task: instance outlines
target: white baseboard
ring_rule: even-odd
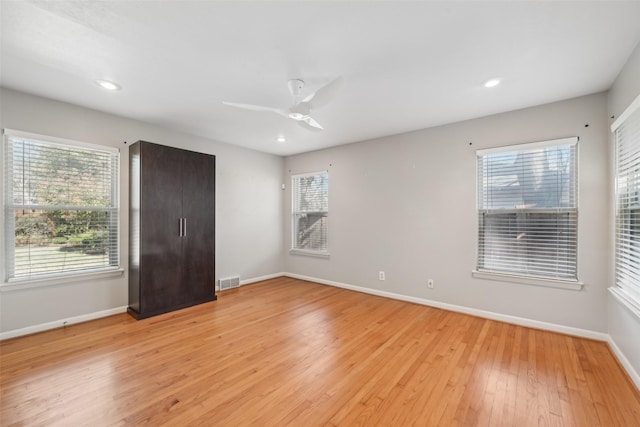
[[[489,319],[518,325],[528,327],[550,331],[607,342],[609,341],[609,335],[606,333],[587,330],[529,319],[461,306],[415,297],[409,296],[357,286],[291,273],[284,273],[285,276],[332,286],[369,294],[433,307]]]
[[[639,377],[637,373],[631,369],[631,366],[608,334],[523,318],[440,302],[357,286],[293,273],[282,272],[241,280],[240,286],[284,276],[285,276],[369,294],[448,310],[504,322],[577,336],[608,342],[617,356],[633,378],[635,383]],[[0,333],[0,340],[12,338],[96,319],[120,313],[126,312],[127,306],[120,307],[54,321]]]
[[[8,339],[31,334],[57,328],[88,321],[121,313],[125,313],[128,307],[124,306],[111,309],[86,314],[54,321],[31,326],[19,329],[12,330],[0,333],[0,341]]]
[[[634,368],[627,358],[621,350],[610,335],[608,341],[609,346],[616,357],[627,373],[638,390],[640,392],[640,375]]]
[[[245,279],[240,279],[239,286],[251,284],[257,282],[285,276],[285,273],[281,272]],[[221,279],[216,280],[215,288],[216,292],[221,292],[219,282],[225,279],[219,278]],[[234,289],[238,287],[236,287],[229,289]],[[224,290],[229,290],[228,288]]]
[[[286,273],[280,272],[278,273],[270,274],[262,276],[247,279],[243,280],[240,281],[240,286],[241,286],[257,282],[271,279],[281,277],[286,275]]]

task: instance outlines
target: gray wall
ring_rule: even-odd
[[[640,373],[640,318],[620,303],[613,295],[609,295],[608,310],[608,326],[611,339],[635,372],[635,380],[640,388]],[[609,93],[609,116],[618,117],[640,94],[640,45],[638,45],[614,83]],[[614,283],[613,261],[611,262],[610,285]],[[613,159],[613,138],[611,138],[611,156]],[[609,206],[613,207],[613,197]],[[612,189],[614,184],[612,180],[610,185]],[[613,248],[613,239],[609,244]]]
[[[286,254],[285,271],[292,273],[355,286],[541,322],[545,322],[602,333],[607,331],[606,298],[609,283],[610,229],[605,225],[610,223],[609,194],[607,95],[603,93],[419,131],[288,157],[285,164],[285,183],[290,175],[327,169],[330,175],[329,259]],[[472,278],[471,273],[476,264],[477,225],[476,212],[476,149],[579,135],[580,184],[579,189],[579,279],[586,284],[581,291],[576,291]],[[285,216],[285,244],[290,245],[290,215]],[[285,212],[290,212],[290,194],[285,192]],[[431,290],[426,287],[427,278],[435,279],[435,288]],[[378,281],[378,271],[386,271],[386,281]]]
[[[0,110],[0,127],[121,148],[121,213],[120,217],[121,265],[127,269],[128,254],[128,149],[122,141],[134,142],[139,139],[216,155],[216,259],[216,278],[238,275],[243,279],[250,279],[282,271],[284,247],[282,241],[282,203],[281,176],[284,162],[282,158],[190,135],[170,131],[152,125],[2,88]],[[0,333],[121,307],[128,305],[126,270],[123,276],[69,281],[26,289],[0,291]]]

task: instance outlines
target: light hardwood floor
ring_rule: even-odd
[[[515,426],[562,425],[589,426],[640,426],[640,395],[616,361],[605,343],[536,330],[287,278],[279,278],[220,293],[218,301],[140,321],[123,314],[0,343],[1,357],[1,426],[156,425],[257,426],[404,426],[496,425]]]

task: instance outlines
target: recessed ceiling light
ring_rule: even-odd
[[[101,87],[107,90],[114,91],[120,90],[121,86],[111,81],[105,80],[96,80],[95,83]]]
[[[494,87],[500,84],[500,82],[501,82],[499,78],[494,78],[485,82],[484,85],[485,87],[490,88]]]
[[[283,136],[278,136],[276,139],[277,142],[282,143],[286,142],[286,138]]]

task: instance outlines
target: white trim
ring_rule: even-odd
[[[633,315],[640,321],[640,304],[635,299],[630,296],[622,289],[616,286],[613,286],[608,288],[609,293],[613,295],[617,301],[621,304]]]
[[[328,250],[308,250],[295,248],[297,241],[296,243],[295,226],[296,228],[295,215],[298,213],[305,213],[303,212],[297,212],[296,207],[297,201],[294,194],[296,187],[295,183],[297,179],[311,176],[326,175],[327,181],[329,178],[329,170],[325,170],[321,171],[299,174],[290,174],[290,179],[291,189],[290,193],[291,199],[291,248],[289,251],[290,254],[304,255],[328,258],[329,254]],[[327,249],[329,242],[329,210],[328,199],[327,202],[327,211],[318,211],[321,213],[326,213],[327,222],[326,241]],[[327,198],[329,195],[329,190],[327,187]]]
[[[620,127],[628,117],[636,111],[640,106],[640,94],[635,99],[624,111],[614,122],[611,126],[611,132],[615,133],[618,127]]]
[[[556,332],[564,334],[608,342],[610,336],[606,333],[588,330],[524,318],[476,309],[437,301],[403,295],[394,293],[336,282],[292,273],[283,273],[288,277],[304,280],[369,294],[429,306],[460,313],[532,328]]]
[[[0,281],[0,292],[37,287],[84,279],[87,276],[105,276],[122,274],[124,270],[120,264],[120,251],[121,247],[120,228],[121,224],[120,215],[120,186],[121,158],[119,148],[94,144],[62,138],[32,133],[8,128],[3,128],[2,164],[4,167],[6,146],[10,143],[11,138],[30,140],[39,142],[43,144],[64,147],[72,146],[97,153],[107,153],[112,159],[115,155],[116,165],[110,178],[113,206],[101,207],[47,205],[14,204],[9,200],[4,200],[12,198],[6,193],[7,187],[6,181],[0,191],[3,200],[2,221],[6,220],[5,213],[8,209],[40,209],[44,210],[61,209],[68,209],[88,211],[92,210],[106,212],[116,215],[117,227],[116,249],[118,264],[84,270],[68,271],[61,273],[55,273],[47,272],[26,277],[8,278],[7,262],[2,262]],[[1,242],[3,259],[12,260],[14,256],[12,248],[9,257],[5,249],[14,246],[14,238],[10,237],[9,241]]]
[[[277,273],[275,273],[256,277],[243,280],[240,281],[240,286],[251,284],[257,282],[268,280],[276,278],[285,276],[285,273],[281,272]]]
[[[330,254],[329,252],[319,251],[315,251],[300,249],[290,249],[289,252],[290,255],[299,255],[316,257],[325,258],[330,258]]]
[[[0,292],[7,292],[26,289],[63,284],[88,279],[94,279],[106,277],[118,276],[124,274],[124,268],[114,268],[95,270],[90,270],[85,272],[81,271],[70,272],[61,274],[54,274],[38,276],[33,279],[25,278],[9,279],[8,282],[0,284]]]
[[[10,136],[32,140],[47,144],[52,144],[66,146],[73,146],[96,151],[114,153],[119,154],[120,152],[119,148],[103,145],[94,144],[85,142],[50,136],[21,131],[12,129],[4,128],[2,133],[7,137],[12,137]]]
[[[608,344],[615,357],[616,357],[638,390],[640,392],[640,374],[635,370],[633,366],[626,357],[620,348],[618,347],[613,338],[609,334],[608,339]]]
[[[298,174],[290,173],[290,177],[293,179],[294,178],[299,178],[313,176],[324,174],[328,175],[329,171],[327,170],[320,170],[320,171],[305,173]]]
[[[0,341],[8,339],[62,327],[110,316],[122,313],[126,313],[128,307],[124,306],[105,310],[53,321],[18,329],[8,331],[0,333]]]
[[[548,147],[567,146],[571,146],[576,145],[579,139],[578,137],[568,137],[557,139],[526,143],[516,144],[505,146],[483,149],[476,150],[476,156],[483,156],[489,154],[519,151],[525,151]]]
[[[633,277],[629,277],[629,271],[622,271],[622,279],[629,279],[622,282],[618,277],[618,271],[619,265],[618,261],[619,255],[618,251],[619,217],[625,215],[620,213],[620,198],[626,198],[625,194],[628,193],[629,188],[622,192],[619,183],[619,178],[623,175],[625,170],[629,169],[628,165],[621,169],[619,164],[620,158],[619,148],[621,143],[617,129],[633,114],[640,108],[640,96],[639,94],[611,126],[613,142],[612,148],[614,188],[613,205],[613,254],[614,272],[613,281],[614,285],[608,288],[609,292],[614,296],[616,300],[626,308],[635,318],[640,319],[640,302],[634,288],[631,292],[625,288],[633,288],[626,282],[629,280],[633,281]],[[619,256],[623,259],[629,259],[630,254]],[[620,237],[622,241],[628,240],[624,235]],[[633,145],[638,141],[626,141]],[[616,284],[620,282],[622,287]]]
[[[544,278],[532,277],[492,272],[489,272],[473,270],[471,275],[475,278],[500,281],[522,284],[572,290],[581,290],[585,286],[583,282],[571,280],[548,279]]]

